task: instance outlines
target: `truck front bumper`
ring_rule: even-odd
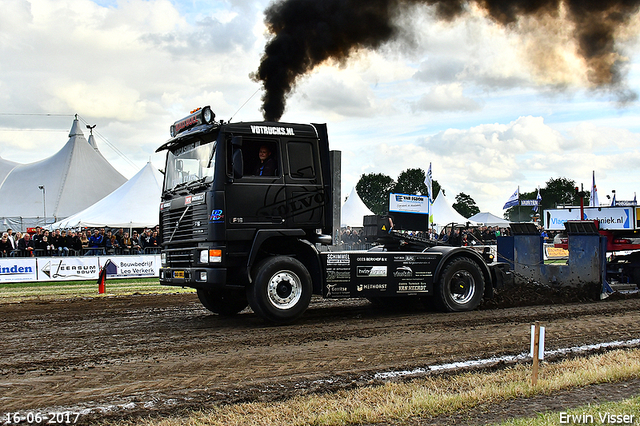
[[[159,278],[162,285],[167,285],[187,287],[198,288],[208,288],[221,287],[225,286],[227,278],[227,268],[213,268],[204,266],[202,267],[196,267],[178,268],[164,267],[160,268]]]

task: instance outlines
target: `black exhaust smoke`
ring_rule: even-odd
[[[470,5],[477,5],[491,20],[515,31],[520,17],[530,17],[536,19],[560,19],[561,15],[566,16],[567,24],[574,28],[572,35],[577,46],[578,53],[584,61],[589,81],[594,87],[605,87],[616,88],[622,83],[621,71],[623,59],[616,49],[615,33],[629,23],[631,17],[638,12],[640,0],[285,0],[272,4],[265,12],[266,25],[273,36],[267,44],[258,71],[251,75],[254,80],[262,82],[264,89],[262,111],[266,121],[278,121],[284,113],[287,97],[293,89],[297,79],[325,61],[343,63],[358,49],[375,49],[394,38],[401,32],[396,23],[397,19],[413,5],[432,5],[439,19],[450,21],[463,16]]]

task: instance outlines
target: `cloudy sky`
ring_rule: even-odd
[[[437,22],[429,9],[415,9],[403,19],[403,36],[374,51],[359,51],[342,64],[324,64],[302,78],[289,99],[282,122],[327,122],[332,149],[343,151],[342,197],[347,196],[363,173],[383,173],[395,178],[407,168],[433,168],[433,176],[445,189],[451,203],[460,191],[473,197],[480,209],[502,216],[504,203],[518,186],[526,193],[554,178],[567,177],[589,189],[594,170],[601,204],[614,189],[618,199],[632,199],[640,177],[640,109],[634,93],[640,92],[640,48],[636,37],[640,23],[637,16],[618,35],[616,46],[621,55],[624,84],[611,88],[593,88],[563,25],[536,27],[530,22],[520,22],[524,35],[492,24],[480,12],[471,10],[465,18],[448,23]],[[66,143],[74,115],[96,127],[98,146],[105,157],[126,177],[131,177],[149,161],[163,168],[163,156],[153,152],[168,138],[169,125],[197,106],[211,105],[218,118],[246,121],[261,120],[261,86],[248,76],[258,68],[267,38],[263,12],[270,1],[134,0],[3,0],[0,29],[0,158],[28,164],[51,156]]]

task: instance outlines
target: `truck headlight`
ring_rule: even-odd
[[[220,263],[222,260],[222,251],[217,249],[213,250],[209,250],[209,262],[212,263]]]
[[[209,250],[204,250],[200,251],[199,259],[201,263],[220,263],[222,260],[222,251],[218,249],[211,249]]]
[[[166,259],[166,254],[167,253],[163,252],[161,254],[161,264],[162,266],[166,266],[167,262]]]

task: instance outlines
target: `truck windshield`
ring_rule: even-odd
[[[168,153],[167,158],[164,187],[166,192],[177,188],[187,186],[192,182],[199,182],[203,184],[209,183],[213,180],[215,165],[215,158],[214,154],[216,145],[216,141],[209,143],[196,142],[183,146]]]

